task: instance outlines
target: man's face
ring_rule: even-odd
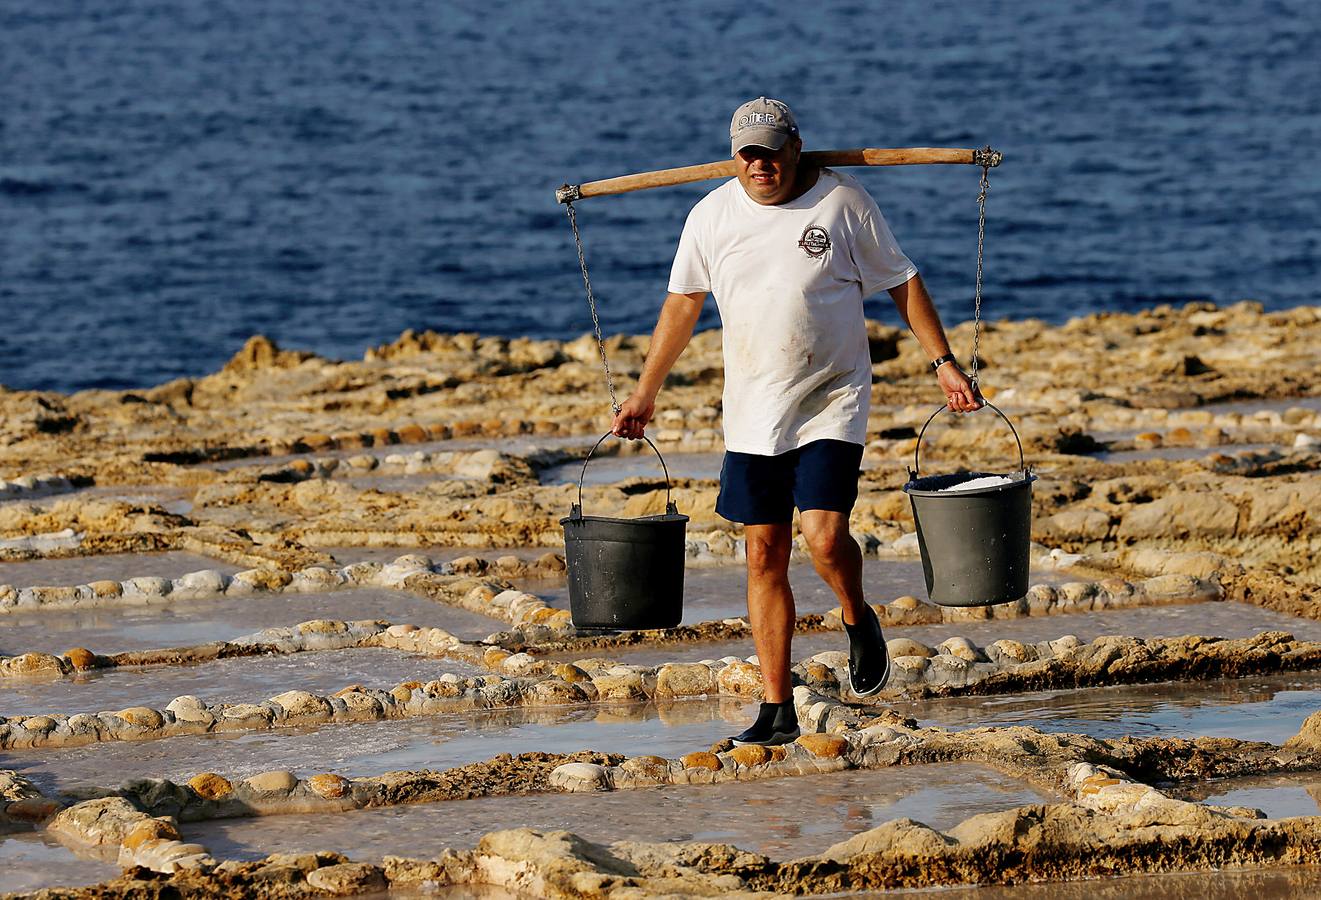
[[[740,149],[734,157],[738,180],[750,198],[761,205],[773,205],[781,203],[788,199],[794,190],[798,160],[801,149],[801,139],[791,137],[778,151],[758,146],[750,146]]]

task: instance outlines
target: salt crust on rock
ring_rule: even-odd
[[[675,698],[662,690],[661,673],[667,673],[666,690],[674,690],[669,672],[683,671],[682,683],[730,697],[760,696],[760,668],[738,660],[654,667],[628,666],[579,659],[587,679],[569,683],[555,675],[446,677],[425,683],[407,682],[387,690],[353,686],[328,697],[292,690],[260,703],[206,704],[194,697],[178,697],[164,710],[137,707],[82,720],[57,714],[0,720],[0,748],[76,746],[99,741],[155,739],[210,731],[241,732],[300,725],[421,717],[484,708],[558,705],[592,701],[636,701]],[[1299,642],[1282,633],[1265,632],[1249,638],[1228,640],[1195,636],[1144,640],[1110,635],[1086,644],[1071,636],[991,654],[964,639],[949,639],[941,646],[964,654],[907,655],[894,658],[891,686],[883,695],[935,696],[1008,693],[1031,689],[1148,682],[1184,677],[1204,678],[1321,668],[1321,642]],[[794,667],[805,688],[839,697],[844,654],[832,651]],[[415,650],[429,641],[427,629],[373,632],[373,645]],[[707,670],[704,678],[692,666]]]
[[[1316,469],[1316,453],[1235,454],[1231,446],[1206,461],[1104,464],[1068,455],[1087,442],[1055,426],[1064,416],[1098,432],[1148,431],[1136,444],[1179,446],[1264,441],[1290,447],[1321,423],[1316,411],[1296,409],[1245,414],[1162,408],[1299,387],[1263,379],[1260,360],[1269,357],[1276,372],[1314,350],[1321,311],[1304,309],[1268,314],[1249,303],[1220,310],[1204,305],[1077,320],[1057,329],[1007,322],[996,336],[1007,347],[998,376],[1032,412],[1020,422],[1026,442],[1053,470],[1036,491],[1058,560],[1083,560],[1124,577],[1033,590],[1023,602],[992,611],[944,612],[914,601],[882,605],[885,624],[1085,610],[1226,596],[1296,615],[1318,615],[1311,596],[1299,580],[1253,569],[1262,560],[1315,574],[1317,486],[1293,474]],[[886,884],[925,883],[932,865],[966,880],[1087,874],[1080,866],[1169,868],[1272,863],[1253,848],[1283,848],[1290,861],[1314,861],[1314,848],[1286,823],[1249,822],[1169,798],[1124,776],[1125,765],[1149,778],[1203,776],[1301,764],[1316,738],[1305,726],[1287,750],[1264,755],[1247,745],[1142,742],[1146,757],[1116,745],[1083,744],[1090,768],[1050,775],[1074,802],[973,818],[933,842],[914,825],[892,846],[925,846],[920,864],[900,852],[840,868],[770,862],[728,848],[639,845],[597,848],[570,836],[502,835],[483,842],[484,856],[459,856],[444,864],[398,861],[379,870],[391,884],[483,880],[518,886],[537,883],[550,896],[801,888],[819,891],[880,886],[867,872],[886,871]],[[584,384],[573,374],[593,346],[422,335],[381,353],[371,367],[337,366],[255,340],[220,376],[144,393],[145,402],[72,398],[67,413],[88,427],[19,441],[12,451],[38,465],[89,457],[79,446],[103,415],[128,417],[168,405],[172,430],[205,449],[233,437],[226,407],[257,400],[270,435],[257,436],[244,453],[306,452],[473,435],[559,432]],[[252,566],[277,565],[297,574],[256,575],[252,587],[294,590],[326,582],[327,559],[294,542],[310,534],[353,533],[385,544],[394,534],[461,537],[477,523],[495,538],[539,539],[553,529],[562,490],[536,486],[530,460],[483,451],[467,458],[400,452],[371,467],[409,473],[442,466],[521,493],[457,493],[436,503],[421,495],[369,505],[343,481],[350,467],[328,458],[218,476],[200,471],[193,526],[155,510],[70,499],[41,514],[6,510],[5,532],[56,537],[97,552],[188,546]],[[948,693],[1042,687],[1070,677],[1097,684],[1192,676],[1207,659],[1210,673],[1236,674],[1311,666],[1308,647],[1269,637],[1246,647],[1191,637],[1157,647],[1149,642],[952,645],[894,659],[908,686]],[[914,735],[901,723],[837,704],[837,666],[804,663],[803,718],[850,743],[833,762],[796,747],[734,757],[707,753],[715,765],[688,769],[651,757],[607,766],[611,777],[658,780],[681,772],[710,779],[782,766],[839,764],[859,753],[886,759],[925,754],[933,760],[976,751],[1006,762],[1032,748],[1034,759],[1070,742],[1011,729],[968,735]],[[490,660],[505,676],[528,678],[527,693],[502,681],[479,701],[562,697],[560,684],[595,693],[594,676],[614,677],[659,696],[661,675],[566,666],[552,679],[525,650],[554,639],[588,650],[611,646],[573,638],[556,611],[527,600],[490,606],[503,589],[436,587],[451,575],[441,567],[401,578],[406,566],[389,577],[407,588],[414,578],[441,599],[518,618]],[[699,335],[682,365],[685,414],[671,409],[656,437],[687,449],[714,444],[716,408],[696,405],[718,394],[718,380],[702,373],[718,351],[718,335]],[[133,582],[37,590],[0,587],[0,610],[46,604],[99,604],[104,598],[160,604],[188,596],[188,584]],[[63,735],[142,739],[152,711],[128,710],[128,716],[30,716],[4,721],[18,745]],[[889,486],[866,477],[854,527],[866,551],[892,554],[914,540]],[[915,344],[877,332],[877,401],[882,407],[911,392],[910,378],[929,378]],[[439,679],[432,684],[346,694],[380,710],[433,709],[435,700],[460,697],[475,684]],[[742,547],[725,532],[696,532],[688,547],[691,565],[737,558]],[[399,415],[426,417],[426,403],[446,410],[444,426],[403,421],[382,428],[375,392],[388,383]],[[270,863],[308,885],[315,871],[352,864],[328,854],[306,854]],[[483,382],[391,371],[382,362],[432,353],[428,368],[485,373]],[[589,501],[607,512],[650,509],[658,492],[636,492],[623,500],[609,488],[593,488]],[[1091,357],[1152,374],[1140,384],[1106,387],[1087,365]],[[269,701],[227,711],[219,721],[274,725],[288,710]],[[170,844],[167,827],[154,820],[128,827],[123,845]],[[681,503],[701,520],[713,491],[701,485],[679,488]],[[936,451],[955,461],[977,445],[955,427]],[[264,545],[207,524],[208,517],[232,512]],[[128,453],[133,470],[154,439],[145,418]],[[619,359],[639,360],[643,347],[624,338],[611,345]],[[536,372],[534,401],[517,378],[496,372]],[[1041,835],[1067,835],[1054,856],[1043,856]],[[1030,862],[996,869],[996,847]],[[902,440],[883,440],[868,452],[905,454]],[[477,567],[505,575],[519,571],[499,558]],[[81,666],[72,653],[33,672]],[[291,788],[289,799],[317,795],[310,779]],[[451,397],[487,419],[448,413]],[[378,866],[354,869],[374,888]],[[325,890],[355,882],[326,873]],[[503,403],[503,419],[491,421],[484,407]],[[292,647],[302,638],[286,634],[269,646]],[[1245,335],[1241,347],[1214,337],[1226,333]],[[432,636],[390,635],[433,647]],[[30,817],[41,798],[26,798],[20,812]],[[181,717],[169,709],[161,724],[178,728]],[[704,666],[714,680],[729,662]],[[1135,571],[1161,581],[1127,582]],[[333,389],[336,409],[319,405]],[[466,649],[440,637],[448,652]]]

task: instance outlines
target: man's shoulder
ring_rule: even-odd
[[[731,201],[733,191],[741,188],[736,178],[730,178],[708,191],[692,208],[691,212],[696,214],[699,210],[708,211],[717,208]]]
[[[835,169],[827,168],[822,168],[819,177],[828,181],[831,185],[831,190],[826,193],[839,202],[852,203],[860,202],[869,205],[874,204],[874,200],[864,186],[852,175]]]
[[[732,179],[712,189],[690,209],[685,222],[685,230],[701,229],[710,226],[721,217],[723,211],[728,210],[734,198],[730,192],[731,187],[739,189],[738,179]]]

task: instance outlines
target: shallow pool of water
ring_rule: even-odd
[[[1144,638],[1169,637],[1197,634],[1224,637],[1245,637],[1264,631],[1285,631],[1305,640],[1321,640],[1321,621],[1290,616],[1249,605],[1232,602],[1204,603],[998,620],[988,620],[886,628],[886,638],[909,638],[934,646],[953,636],[965,636],[981,647],[1001,638],[1033,643],[1071,634],[1086,642],[1104,635],[1125,635]],[[740,640],[681,645],[651,646],[589,654],[560,653],[556,657],[606,656],[632,664],[655,665],[670,661],[692,661],[730,656],[746,657],[754,652],[751,637]],[[846,634],[836,631],[796,635],[793,641],[793,658],[800,661],[822,651],[847,649]]]
[[[468,479],[433,472],[432,473],[396,474],[368,475],[356,476],[345,479],[351,487],[360,490],[372,490],[384,493],[414,494],[423,492],[434,484],[458,481],[478,481],[474,479]]]
[[[463,638],[479,639],[508,626],[494,619],[404,592],[376,589],[361,589],[312,594],[266,594],[173,602],[167,599],[161,605],[77,610],[35,610],[0,614],[0,653],[8,655],[34,651],[61,653],[77,645],[100,653],[194,645],[217,640],[229,640],[270,627],[292,625],[312,619],[360,620],[381,618],[391,622],[442,627]]]
[[[78,501],[105,500],[147,505],[158,505],[167,512],[179,515],[187,515],[193,508],[193,489],[161,485],[108,485],[88,487],[54,494],[39,495],[35,498],[16,498],[3,502],[22,503],[48,509],[61,501],[70,500]]]
[[[1321,866],[1259,870],[1225,870],[1191,873],[1169,873],[1068,882],[1053,882],[1007,886],[985,886],[853,893],[828,897],[847,896],[853,900],[971,900],[1243,900],[1289,900],[1321,896]]]
[[[8,584],[20,589],[33,586],[70,586],[100,580],[121,581],[136,577],[149,576],[175,578],[191,572],[211,569],[227,574],[238,572],[242,567],[186,552],[174,551],[158,553],[130,553],[19,561],[0,561],[0,584]]]
[[[66,887],[85,886],[118,876],[121,870],[110,862],[80,857],[53,839],[38,832],[22,832],[13,834],[0,834],[0,893],[38,890],[42,888],[61,886]]]
[[[115,742],[68,749],[0,751],[0,766],[28,775],[45,790],[62,790],[77,785],[115,786],[133,777],[164,777],[179,781],[208,770],[237,778],[274,769],[289,769],[303,776],[329,771],[350,777],[372,775],[398,770],[442,769],[495,757],[498,753],[599,751],[678,757],[743,730],[756,717],[756,703],[725,699],[687,701],[663,705],[631,704],[515,709],[379,722],[283,729],[234,735],[210,734],[144,742]]]
[[[1184,798],[1221,806],[1241,806],[1263,810],[1269,818],[1280,818],[1321,815],[1321,773],[1312,772],[1210,781],[1188,786],[1178,795]]]
[[[162,708],[179,695],[194,695],[208,702],[259,702],[288,690],[304,690],[326,695],[354,683],[385,690],[407,680],[430,681],[448,672],[469,677],[484,671],[458,660],[437,659],[380,648],[352,648],[342,650],[299,653],[287,656],[269,656],[226,659],[194,665],[111,669],[80,673],[55,681],[8,679],[0,685],[0,715],[11,716],[45,713],[92,713],[135,706]]]
[[[534,560],[549,552],[563,553],[563,545],[556,547],[525,547],[513,548],[428,546],[424,547],[351,547],[339,546],[319,548],[322,552],[330,553],[341,566],[365,561],[389,563],[406,554],[418,554],[428,557],[435,563],[450,562],[461,557],[476,556],[492,561],[503,556],[512,555],[524,560]]]
[[[724,565],[716,567],[690,568],[684,573],[683,624],[746,616],[747,570],[741,565]],[[871,603],[886,603],[905,595],[925,597],[926,592],[922,566],[918,560],[866,559],[863,565],[863,587]],[[797,615],[824,613],[840,605],[838,599],[807,561],[789,566],[789,581],[793,591]],[[538,595],[549,604],[561,608],[569,608],[568,589],[564,579],[520,582],[520,587]],[[1032,572],[1032,582],[1053,584],[1068,580],[1063,574],[1052,572]]]
[[[957,623],[892,629],[893,636],[911,638],[934,646],[952,636],[962,635],[982,646],[998,639],[1005,638],[1031,643],[1072,634],[1087,642],[1104,635],[1125,635],[1143,638],[1172,637],[1196,634],[1224,637],[1245,637],[1265,631],[1284,631],[1304,640],[1321,640],[1321,621],[1290,616],[1247,604],[1232,602],[1209,602],[1015,619]]]
[[[1234,444],[1211,447],[1163,447],[1106,452],[1090,454],[1093,459],[1104,462],[1129,462],[1155,459],[1174,461],[1207,458],[1214,454],[1233,455],[1237,453],[1268,449],[1287,450],[1289,445],[1255,443],[1251,444]]]
[[[468,452],[491,449],[509,454],[524,455],[545,449],[560,449],[581,447],[584,455],[594,439],[583,436],[554,436],[522,435],[517,436],[474,437],[410,444],[394,444],[363,448],[341,449],[275,456],[253,456],[205,464],[207,468],[223,471],[252,466],[274,466],[301,459],[322,458],[344,459],[353,456],[368,455],[381,459],[391,455],[407,455],[418,453]]]
[[[1192,738],[1200,735],[1280,743],[1297,733],[1306,717],[1321,708],[1321,673],[1298,673],[1254,678],[1051,691],[995,696],[895,702],[888,705],[919,720],[922,725],[939,725],[956,729],[1003,725],[1031,725],[1044,731],[1082,733],[1103,738],[1154,736]]]
[[[1321,411],[1321,396],[1280,399],[1257,399],[1237,401],[1229,401],[1210,404],[1196,408],[1200,411],[1205,411],[1217,415],[1233,413],[1248,415],[1258,411],[1274,411],[1283,412],[1294,407],[1318,411]]]
[[[333,849],[359,860],[379,860],[386,855],[403,853],[420,858],[434,857],[446,848],[471,849],[486,832],[523,827],[546,830],[568,830],[599,844],[622,840],[719,842],[782,859],[813,854],[891,819],[909,817],[944,830],[975,814],[1059,800],[1024,783],[984,767],[944,763],[876,771],[856,771],[708,786],[677,786],[598,794],[550,794],[453,801],[360,811],[334,816],[300,815],[186,824],[185,839],[199,842],[224,858],[254,859],[278,851]]]

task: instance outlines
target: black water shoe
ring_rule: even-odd
[[[883,688],[890,671],[890,661],[888,651],[878,619],[870,605],[864,604],[866,619],[854,625],[844,624],[850,642],[849,667],[850,687],[855,695],[862,697],[874,695]]]
[[[790,700],[783,703],[761,703],[757,720],[746,730],[731,739],[736,746],[752,745],[772,746],[790,743],[801,735],[793,702]]]

